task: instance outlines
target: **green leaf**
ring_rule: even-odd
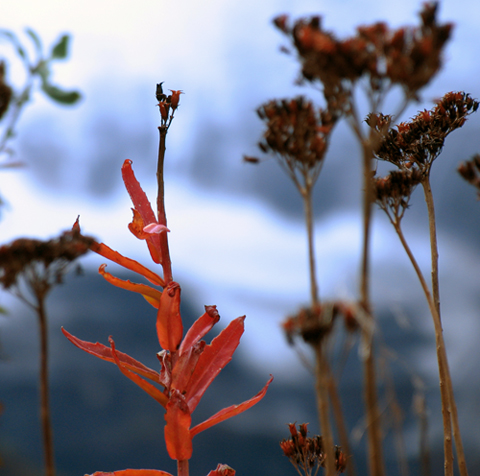
[[[26,28],[26,33],[31,39],[35,46],[37,52],[40,57],[42,54],[42,43],[39,37],[34,30],[30,28]]]
[[[51,57],[53,59],[64,59],[67,57],[68,53],[68,46],[70,38],[69,35],[63,35],[57,43],[53,48],[52,50]]]
[[[81,97],[80,93],[77,91],[66,91],[61,89],[46,82],[43,82],[42,89],[46,94],[50,98],[55,101],[62,104],[69,105],[75,104]]]

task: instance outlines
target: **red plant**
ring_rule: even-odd
[[[129,226],[130,231],[139,239],[146,240],[150,254],[154,262],[162,265],[164,273],[163,278],[139,263],[121,255],[104,244],[95,242],[90,249],[101,255],[144,277],[153,284],[163,288],[163,292],[151,286],[119,279],[106,272],[105,265],[100,266],[99,271],[105,279],[115,286],[139,293],[157,310],[156,330],[160,346],[163,350],[157,354],[161,367],[160,373],[151,369],[129,356],[117,350],[113,338],[109,337],[110,347],[101,344],[82,341],[63,329],[64,335],[77,347],[99,358],[116,364],[122,373],[135,383],[164,407],[166,424],[164,432],[167,450],[171,458],[177,460],[178,476],[188,476],[188,461],[192,455],[192,440],[195,435],[225,420],[241,413],[254,405],[264,397],[273,376],[258,394],[243,403],[225,408],[191,429],[191,415],[206,391],[215,378],[231,359],[244,331],[244,316],[235,319],[208,345],[202,339],[218,321],[220,317],[215,306],[205,306],[205,311],[183,336],[183,327],[180,311],[180,285],[171,277],[171,264],[168,248],[166,220],[164,210],[163,198],[160,193],[157,202],[159,211],[157,220],[147,197],[134,175],[130,160],[125,160],[122,169],[122,176],[133,203],[133,219]],[[140,470],[128,469],[111,473],[97,472],[92,476],[170,476],[167,472],[156,470]],[[232,476],[236,473],[226,465],[220,465],[208,476]],[[172,109],[178,105],[179,91],[173,91]],[[162,151],[162,132],[167,133],[163,124],[159,129],[161,136],[159,158]],[[158,183],[163,186],[163,174]],[[153,384],[161,384],[162,390]]]

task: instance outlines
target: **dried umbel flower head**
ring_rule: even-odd
[[[398,84],[403,87],[409,97],[416,97],[417,91],[427,84],[437,72],[441,66],[442,51],[451,34],[452,24],[437,24],[438,3],[426,3],[420,13],[421,25],[417,27],[408,27],[392,30],[382,21],[372,25],[358,27],[356,35],[342,40],[337,39],[332,33],[324,30],[320,16],[299,19],[291,26],[286,15],[275,18],[273,24],[291,39],[302,64],[301,74],[303,79],[311,82],[320,81],[323,85],[326,99],[334,97],[338,103],[345,103],[354,83],[363,77],[367,77],[374,92],[393,84]]]
[[[4,62],[0,60],[0,119],[2,118],[8,109],[12,95],[12,90],[10,86],[6,83],[5,78],[5,69],[6,67]]]
[[[73,230],[62,233],[59,237],[46,241],[24,238],[17,239],[11,243],[0,247],[0,282],[4,288],[8,289],[17,283],[20,276],[24,276],[33,271],[38,271],[38,266],[43,268],[45,279],[52,276],[56,282],[60,282],[66,266],[89,250],[94,243],[94,239],[81,235],[78,227],[74,226]]]
[[[375,199],[378,205],[386,211],[392,211],[394,216],[401,218],[408,205],[411,195],[416,187],[422,180],[422,173],[419,169],[415,168],[410,170],[406,169],[391,171],[386,177],[376,178],[374,180]]]
[[[267,124],[263,142],[258,143],[260,148],[265,153],[270,152],[274,153],[290,175],[298,172],[302,175],[318,174],[328,146],[328,139],[336,120],[331,111],[317,110],[313,104],[301,96],[293,99],[273,100],[261,106],[257,111],[258,115]]]
[[[306,475],[317,474],[319,467],[325,467],[326,453],[324,449],[322,437],[317,435],[312,437],[307,437],[308,429],[308,423],[299,424],[297,429],[294,422],[287,425],[289,426],[290,435],[290,439],[284,439],[280,442],[280,446],[283,452],[298,471],[303,470]],[[335,446],[335,468],[338,473],[342,473],[346,468],[346,457],[339,446]]]
[[[461,127],[465,124],[467,117],[478,109],[479,103],[468,94],[463,92],[448,92],[431,111],[425,110],[420,112],[408,122],[402,122],[387,132],[375,153],[376,158],[390,162],[402,169],[418,168],[424,175],[428,175],[433,162],[442,150],[446,136],[451,132]],[[367,123],[378,131],[378,121],[368,118]]]
[[[466,181],[478,189],[478,197],[480,200],[480,154],[475,154],[470,161],[465,161],[461,163],[457,170],[460,174]]]
[[[301,336],[304,341],[309,344],[314,346],[321,342],[325,337],[329,335],[333,327],[334,322],[339,315],[343,315],[345,328],[349,331],[357,330],[359,324],[358,313],[356,304],[344,301],[325,301],[313,307],[303,308],[296,314],[288,317],[282,324],[288,342],[293,345],[295,336]]]

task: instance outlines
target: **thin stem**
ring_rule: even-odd
[[[177,460],[177,476],[189,476],[189,460]]]
[[[325,476],[336,476],[336,471],[334,445],[332,430],[330,422],[330,415],[328,398],[329,380],[329,369],[324,342],[320,341],[315,347],[316,365],[315,373],[316,381],[316,390],[317,404],[321,427],[322,436],[324,444],[324,449],[326,456],[325,465],[326,471]]]
[[[392,222],[403,246],[413,266],[425,295],[434,323],[439,374],[439,381],[442,405],[442,413],[444,432],[444,454],[445,458],[444,465],[444,475],[453,476],[453,457],[452,434],[451,412],[450,399],[447,382],[449,378],[448,364],[446,360],[445,347],[440,317],[425,279],[415,258],[411,250],[406,241],[399,223],[397,222]]]
[[[157,168],[157,210],[158,222],[163,225],[167,226],[164,197],[164,162],[166,147],[166,136],[168,128],[167,126],[163,125],[159,127],[159,146]],[[170,255],[169,256],[168,238],[167,233],[160,233],[160,243],[162,255],[162,263],[165,285],[167,285],[173,280],[172,273]]]
[[[45,297],[43,293],[37,293],[37,305],[36,310],[39,318],[40,340],[41,353],[40,356],[40,408],[43,438],[46,476],[54,476],[55,474],[53,439],[49,401],[48,355],[48,333],[47,316],[45,310]]]
[[[376,378],[373,335],[374,324],[371,310],[369,285],[370,281],[370,272],[369,268],[370,256],[371,223],[372,213],[373,191],[371,176],[372,172],[371,167],[373,152],[369,140],[363,143],[363,236],[360,287],[360,304],[365,313],[366,324],[362,326],[361,340],[366,353],[364,357],[365,387],[365,396],[369,461],[370,472],[371,476],[380,476],[384,474],[382,450],[382,440],[376,383]]]
[[[426,178],[422,181],[422,185],[427,206],[429,221],[429,227],[431,251],[432,283],[432,298],[436,313],[434,317],[435,329],[437,345],[437,350],[440,372],[440,359],[442,363],[443,378],[448,396],[448,410],[451,416],[453,427],[453,434],[457,453],[458,465],[461,476],[468,476],[466,461],[460,430],[458,415],[453,389],[453,385],[449,369],[441,321],[439,285],[438,250],[436,228],[436,223],[433,196],[429,180],[429,173],[427,173]]]
[[[312,195],[312,187],[307,184],[301,191],[304,202],[304,207],[306,224],[308,244],[309,268],[310,284],[312,307],[317,306],[319,302],[318,291],[318,287],[316,274],[315,257],[314,241],[313,218]]]

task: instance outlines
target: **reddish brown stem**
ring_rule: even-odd
[[[177,476],[189,476],[189,460],[178,460],[177,463]]]
[[[158,189],[157,194],[157,212],[158,222],[163,225],[167,226],[164,197],[164,162],[166,147],[166,137],[168,126],[163,125],[158,128],[160,136],[159,141],[159,146],[157,168],[157,185]],[[162,254],[162,263],[165,285],[167,285],[173,280],[172,273],[170,255],[169,256],[168,238],[167,233],[164,232],[160,234],[160,242]]]
[[[48,333],[47,316],[45,310],[45,298],[43,294],[37,294],[37,312],[39,320],[40,342],[40,411],[42,427],[45,464],[45,472],[46,476],[55,476],[55,471],[53,440],[53,433],[51,423],[49,400],[48,356]]]
[[[318,291],[318,287],[316,273],[315,257],[314,240],[313,219],[312,194],[312,186],[307,185],[300,190],[304,201],[304,209],[306,222],[308,245],[309,269],[311,297],[312,307],[317,306],[319,302]]]
[[[363,236],[360,293],[360,303],[365,315],[365,320],[362,330],[361,338],[364,352],[365,389],[364,387],[366,410],[368,447],[370,476],[384,476],[382,448],[382,440],[376,383],[373,331],[374,327],[373,316],[371,312],[369,283],[370,279],[369,267],[370,257],[370,246],[371,224],[373,195],[371,162],[373,157],[373,153],[369,140],[363,146]]]

